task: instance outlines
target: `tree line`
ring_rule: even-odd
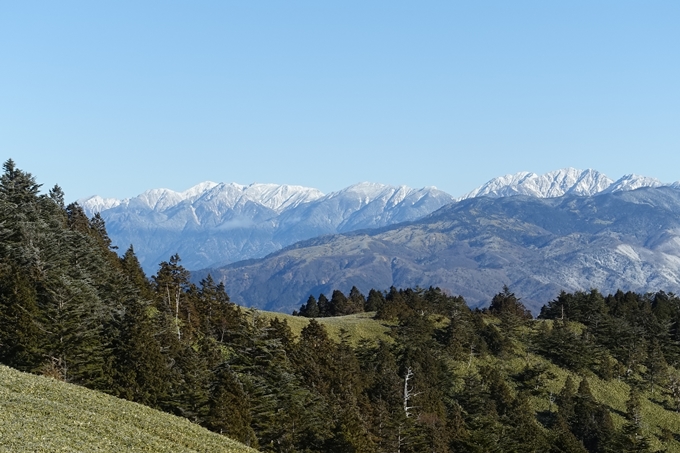
[[[544,307],[536,321],[508,287],[497,293],[486,310],[471,310],[460,296],[449,296],[437,288],[373,290],[365,297],[354,287],[348,296],[334,290],[331,299],[310,297],[297,314],[313,318],[370,311],[390,329],[384,340],[354,342],[346,332],[335,342],[321,323],[312,318],[297,337],[284,319],[264,320],[231,303],[223,285],[209,276],[195,286],[177,254],[169,258],[150,279],[144,274],[131,246],[121,255],[113,248],[100,215],[88,218],[77,204],[65,205],[63,192],[57,185],[43,195],[34,177],[7,160],[0,178],[0,363],[77,384],[176,414],[266,452],[390,452],[525,451],[570,452],[652,451],[653,445],[671,445],[679,434],[670,429],[652,430],[642,408],[654,403],[673,416],[680,411],[680,299],[673,294],[620,292],[605,296],[596,291],[563,293]],[[625,410],[614,410],[595,397],[591,386],[622,384],[628,390]]]

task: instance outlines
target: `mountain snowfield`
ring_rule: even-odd
[[[523,195],[540,198],[552,198],[567,195],[584,196],[668,185],[652,178],[628,175],[614,181],[598,171],[568,168],[540,175],[524,172],[495,178],[458,199],[432,186],[420,189],[364,182],[327,194],[313,188],[291,185],[218,183],[206,181],[181,192],[165,189],[152,189],[132,198],[121,200],[94,196],[78,201],[88,215],[100,212],[107,224],[107,229],[114,244],[124,251],[132,243],[145,271],[155,274],[158,264],[178,252],[188,270],[213,267],[242,260],[261,257],[299,241],[323,235],[341,233],[370,228],[378,228],[419,219],[450,203],[477,197],[496,198]],[[680,182],[672,185],[680,188]]]

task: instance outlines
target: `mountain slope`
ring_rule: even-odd
[[[0,451],[23,452],[52,451],[87,452],[112,452],[116,451],[135,452],[149,451],[160,452],[254,452],[256,451],[225,437],[209,431],[184,419],[81,387],[46,378],[25,373],[0,365]]]
[[[237,263],[210,272],[224,282],[233,300],[240,304],[287,312],[299,307],[309,294],[329,293],[334,289],[349,290],[354,284],[365,293],[371,288],[384,289],[391,287],[438,286],[454,294],[462,294],[471,305],[484,305],[507,283],[534,312],[562,290],[575,291],[595,287],[605,292],[620,289],[638,291],[680,291],[680,190],[668,187],[606,193],[592,197],[539,198],[522,196],[499,198],[474,198],[449,205],[419,221],[379,229],[324,237],[302,242],[254,262]],[[201,271],[194,278],[199,278],[208,271]]]
[[[326,234],[350,231],[354,229],[378,227],[419,218],[453,201],[453,197],[434,188],[414,189],[403,186],[398,187],[369,183],[356,184],[340,191],[325,195],[316,189],[294,186],[267,184],[238,185],[205,182],[184,192],[176,192],[166,189],[156,189],[124,201],[93,197],[79,201],[87,213],[101,212],[113,243],[124,250],[132,243],[146,273],[154,273],[159,263],[178,252],[187,268],[194,269],[252,258],[261,257],[298,241]]]
[[[186,268],[193,269],[223,265],[241,260],[261,257],[299,241],[319,236],[387,226],[406,221],[414,221],[454,201],[454,197],[433,187],[418,189],[364,182],[326,195],[315,189],[298,186],[267,184],[248,185],[217,183],[207,181],[180,193],[167,189],[153,189],[133,198],[124,200],[106,199],[96,196],[78,201],[89,216],[101,211],[113,243],[123,251],[132,243],[146,273],[155,273],[160,262],[168,260],[171,255],[179,253]],[[498,198],[520,195],[541,198],[552,198],[566,195],[583,196],[637,189],[643,187],[658,187],[663,184],[652,178],[628,175],[614,181],[594,170],[579,170],[568,168],[540,175],[524,172],[495,178],[458,200],[480,197]]]

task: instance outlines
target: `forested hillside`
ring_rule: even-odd
[[[496,294],[487,310],[471,310],[462,297],[449,295],[436,288],[393,289],[364,296],[358,292],[350,295],[357,308],[375,310],[374,321],[378,327],[369,339],[361,340],[340,330],[336,341],[319,320],[307,320],[296,336],[284,316],[263,316],[237,307],[209,275],[194,286],[176,254],[160,264],[158,273],[147,280],[131,247],[120,257],[112,249],[101,217],[88,218],[77,204],[65,206],[63,192],[56,186],[45,196],[33,177],[7,160],[0,181],[0,361],[8,366],[98,390],[175,414],[261,450],[273,452],[366,452],[543,451],[547,452],[680,451],[680,373],[680,299],[672,294],[619,292],[605,297],[597,291],[564,293],[546,305],[537,321],[508,288]]]

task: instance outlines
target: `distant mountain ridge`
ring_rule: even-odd
[[[322,235],[384,226],[420,218],[453,201],[453,197],[433,187],[414,189],[404,186],[391,186],[373,183],[360,183],[326,195],[316,189],[299,186],[268,184],[255,184],[247,185],[204,182],[183,192],[161,189],[150,190],[136,197],[124,200],[106,199],[96,196],[78,201],[89,216],[99,211],[106,222],[108,231],[113,243],[124,250],[132,243],[145,271],[154,274],[159,263],[179,252],[185,266],[191,270],[264,256],[298,241]]]
[[[665,184],[654,178],[630,174],[622,177],[615,182],[602,173],[592,169],[582,170],[567,168],[539,175],[535,173],[525,172],[510,174],[495,178],[459,198],[458,201],[483,196],[495,198],[522,195],[540,198],[552,198],[566,195],[585,196],[591,196],[602,193],[632,190],[644,187],[679,186],[680,182],[672,184]]]
[[[335,288],[347,292],[354,285],[365,293],[371,288],[383,290],[391,287],[437,286],[452,294],[461,294],[471,306],[487,305],[495,293],[507,284],[534,313],[563,290],[570,292],[595,288],[607,293],[620,289],[644,293],[662,291],[680,293],[680,187],[645,187],[635,190],[603,191],[591,197],[568,195],[550,198],[531,197],[524,195],[498,198],[478,197],[451,204],[417,221],[380,228],[321,237],[297,243],[262,259],[196,272],[192,278],[200,279],[209,272],[218,280],[224,282],[231,297],[236,303],[270,310],[288,312],[299,307],[309,295],[330,294]]]
[[[291,185],[218,183],[206,181],[181,192],[165,189],[152,189],[132,198],[121,200],[94,196],[78,201],[89,216],[99,211],[107,223],[107,228],[114,244],[124,250],[132,243],[145,271],[154,274],[159,263],[178,252],[187,268],[196,269],[222,265],[246,259],[259,258],[299,241],[325,235],[386,226],[419,219],[450,203],[478,197],[496,198],[522,195],[540,198],[551,198],[566,195],[591,196],[596,194],[631,190],[642,187],[659,187],[665,185],[656,179],[628,174],[615,182],[596,170],[580,170],[568,168],[540,175],[524,172],[495,178],[458,199],[431,186],[420,189],[364,182],[327,194],[313,188]]]

